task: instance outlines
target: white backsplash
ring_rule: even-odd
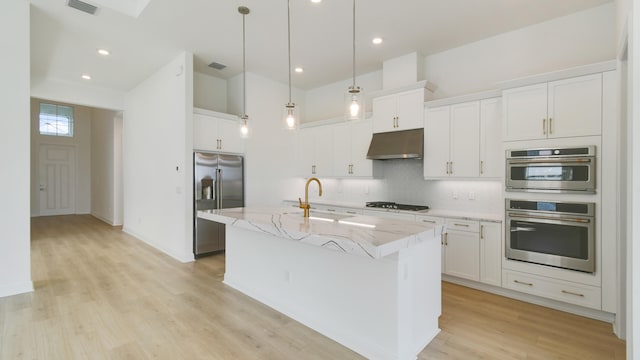
[[[427,205],[435,209],[475,212],[485,212],[499,214],[505,210],[502,198],[502,186],[500,181],[424,180],[422,160],[403,159],[383,161],[384,177],[380,179],[342,179],[320,178],[323,186],[323,197],[318,197],[317,185],[312,183],[309,190],[309,197],[311,201],[320,201],[363,205],[368,201],[393,201],[399,203],[418,205]],[[299,183],[292,190],[292,199],[304,196],[304,179],[299,179]]]

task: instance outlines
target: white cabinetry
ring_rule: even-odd
[[[504,154],[502,150],[501,102],[501,98],[493,98],[480,101],[480,149],[479,153],[480,157],[480,171],[479,176],[482,178],[502,178],[505,161]]]
[[[416,215],[416,222],[425,223],[429,225],[438,226],[443,226],[442,231],[440,235],[441,245],[441,272],[444,273],[445,271],[445,250],[444,246],[445,220],[444,218],[427,216],[421,215]]]
[[[479,154],[480,144],[480,105],[478,101],[441,107],[427,110],[425,130],[424,173],[425,178],[459,177],[459,178],[478,177],[480,172]]]
[[[298,171],[300,175],[304,177],[319,176],[333,176],[332,154],[333,144],[331,127],[327,126],[318,126],[301,129],[298,134],[299,148],[299,154]]]
[[[367,160],[366,155],[371,141],[372,131],[372,125],[370,120],[364,120],[338,124],[331,126],[333,137],[333,147],[332,151],[333,157],[333,174],[337,177],[373,177],[373,164],[372,160]]]
[[[504,141],[524,140],[601,135],[602,101],[602,73],[594,74],[516,88],[503,90],[504,136]]]
[[[196,108],[193,115],[193,146],[195,150],[201,150],[234,153],[244,153],[244,143],[240,133],[240,126],[237,117],[231,115],[213,112]]]
[[[480,281],[491,285],[498,286],[502,285],[501,277],[502,273],[502,223],[486,222],[480,222]]]
[[[479,225],[478,221],[474,221],[454,219],[446,219],[446,231],[444,237],[444,274],[475,281],[480,281],[480,252]]]
[[[425,89],[424,88],[401,92],[396,94],[377,97],[373,99],[373,133],[377,133],[404,130],[422,128],[424,121],[424,111]]]

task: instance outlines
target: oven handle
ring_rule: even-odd
[[[590,223],[591,221],[590,219],[580,218],[564,218],[548,217],[544,216],[520,215],[508,214],[508,217],[512,218],[516,218],[529,220],[529,221],[538,219],[545,220],[563,221],[581,223]]]
[[[508,164],[529,164],[533,163],[540,164],[538,163],[559,164],[578,164],[578,165],[586,163],[591,163],[593,159],[589,158],[573,158],[569,159],[549,158],[542,159],[530,159],[526,160],[514,159],[507,159]]]

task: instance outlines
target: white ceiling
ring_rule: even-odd
[[[95,15],[89,15],[66,6],[67,0],[31,0],[31,66],[33,79],[49,78],[69,82],[85,82],[79,75],[86,73],[92,76],[91,85],[127,91],[175,57],[182,50],[193,52],[196,71],[222,78],[229,78],[242,72],[242,17],[236,9],[241,5],[249,7],[251,12],[246,18],[246,44],[247,70],[286,83],[287,79],[287,0],[150,0],[137,18],[102,6]],[[384,60],[416,51],[427,55],[602,4],[611,0],[358,0],[356,13],[357,73],[362,74],[381,68]],[[304,74],[293,74],[293,87],[307,89],[350,78],[352,74],[352,2],[347,0],[324,0],[317,5],[305,0],[291,0],[292,32],[292,66],[303,66]],[[226,69],[219,71],[206,67],[212,60],[227,65]],[[373,36],[381,36],[384,40],[383,45],[373,46],[370,41]],[[96,54],[98,47],[112,51],[107,58]]]

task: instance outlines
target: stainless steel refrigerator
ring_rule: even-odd
[[[196,258],[207,254],[225,249],[225,228],[224,224],[198,218],[196,214],[198,210],[231,208],[244,206],[243,156],[200,152],[194,152],[194,254]]]

